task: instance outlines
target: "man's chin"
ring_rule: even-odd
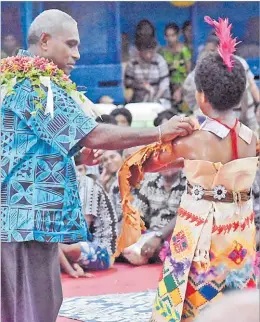
[[[66,68],[62,70],[64,71],[64,73],[68,76],[70,76],[72,71],[72,68]]]

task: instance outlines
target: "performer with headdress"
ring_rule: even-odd
[[[164,265],[156,295],[151,322],[166,322],[193,321],[198,312],[230,289],[242,289],[256,286],[254,266],[256,258],[254,217],[251,190],[258,164],[256,153],[257,140],[252,131],[235,118],[232,109],[239,104],[246,85],[246,78],[243,66],[233,55],[235,51],[236,39],[232,39],[228,19],[213,20],[205,16],[205,21],[214,27],[220,42],[218,52],[207,53],[199,61],[196,67],[196,99],[206,119],[200,127],[189,136],[176,139],[171,144],[161,142],[144,148],[137,152],[125,162],[121,170],[119,179],[123,203],[124,221],[118,245],[118,251],[132,243],[143,227],[137,211],[131,205],[130,186],[138,184],[143,176],[144,172],[153,172],[168,166],[174,166],[174,162],[180,162],[180,158],[184,158],[184,168],[188,182],[186,191],[183,195],[174,232],[169,242],[165,256]],[[163,241],[164,236],[157,236]]]

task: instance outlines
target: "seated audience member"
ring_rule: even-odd
[[[171,99],[173,103],[173,106],[177,107],[181,109],[182,99],[182,85],[184,81],[191,69],[191,50],[179,41],[180,34],[180,30],[178,26],[174,23],[169,23],[165,28],[165,38],[167,42],[167,46],[159,51],[166,61],[167,62],[170,74],[170,79]]]
[[[254,77],[247,63],[242,57],[236,56],[240,61],[244,67],[246,72],[247,80],[246,90],[241,102],[240,106],[234,109],[235,112],[240,121],[246,124],[250,128],[258,135],[259,127],[256,116],[255,109],[255,105],[259,105],[260,98],[259,95],[259,91],[255,82]],[[201,115],[201,112],[197,104],[195,94],[196,94],[195,77],[195,71],[193,70],[188,76],[185,81],[183,85],[184,100],[188,105],[195,115]],[[207,40],[205,46],[201,55],[209,51],[216,51],[218,47],[218,39],[215,35],[210,35]]]
[[[158,114],[154,121],[154,126],[156,127],[166,122],[172,118],[172,117],[176,115],[176,114],[172,109],[168,109],[168,110],[163,111]]]
[[[114,117],[117,124],[117,125],[122,126],[131,126],[132,122],[132,115],[130,111],[126,108],[122,107],[124,108],[117,108],[113,110],[110,114],[110,115]]]
[[[92,237],[92,239],[85,242],[81,242],[71,245],[60,244],[60,260],[62,269],[68,274],[73,277],[85,276],[88,277],[85,273],[87,271],[108,269],[113,263],[111,256],[113,255],[116,249],[117,231],[117,217],[112,203],[109,197],[93,175],[87,175],[87,170],[86,166],[82,165],[77,167],[77,177],[79,184],[79,192],[85,219]]]
[[[259,290],[255,289],[254,290],[244,290],[232,291],[228,294],[224,295],[219,298],[208,308],[202,311],[200,315],[194,322],[232,322],[230,321],[239,322],[259,322]]]
[[[136,103],[139,102],[160,102],[166,106],[169,104],[170,95],[169,86],[169,73],[167,64],[163,57],[156,52],[157,43],[154,38],[148,38],[140,38],[136,40],[136,47],[138,51],[138,55],[130,60],[126,68],[125,77],[125,84],[126,88],[131,88],[133,92],[132,102]]]
[[[129,262],[135,265],[141,265],[155,259],[163,245],[164,240],[173,232],[177,216],[177,212],[181,199],[186,187],[186,179],[181,169],[169,169],[156,174],[150,174],[143,182],[140,190],[135,199],[134,206],[142,212],[144,221],[148,231],[141,237],[137,243],[125,249],[122,254]]]
[[[117,173],[123,163],[123,159],[122,156],[119,151],[113,150],[108,150],[110,151],[105,151],[102,157],[102,164],[103,170],[100,176],[99,180],[100,182],[103,186],[106,192],[109,193],[111,187],[114,181],[117,180]]]

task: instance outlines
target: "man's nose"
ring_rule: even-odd
[[[72,53],[72,55],[73,59],[77,61],[78,60],[80,59],[80,55],[78,47],[75,47]]]

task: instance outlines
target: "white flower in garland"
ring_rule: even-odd
[[[219,200],[219,201],[225,198],[227,193],[227,191],[224,186],[220,185],[219,185],[215,187],[214,186],[213,193],[213,198]]]
[[[203,187],[202,187],[199,185],[194,185],[191,191],[192,197],[196,200],[200,200],[202,199],[204,195],[204,191]]]

